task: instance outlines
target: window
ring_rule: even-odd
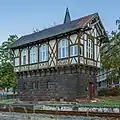
[[[23,65],[28,64],[28,49],[23,49],[21,56],[21,64]]]
[[[87,42],[87,57],[93,59],[93,45],[94,45],[92,40],[88,39]]]
[[[15,66],[18,66],[19,64],[19,58],[15,58]]]
[[[42,46],[41,44],[40,51],[40,62],[45,61],[49,60],[48,59],[48,45],[44,44]]]
[[[23,58],[23,65],[27,64],[26,63],[26,55],[24,55]]]
[[[70,47],[70,56],[77,56],[78,54],[78,45],[74,45]]]
[[[36,63],[38,60],[38,48],[35,46],[31,48],[30,51],[30,63]]]
[[[68,57],[68,40],[67,39],[63,39],[59,41],[58,46],[58,58],[63,58]]]

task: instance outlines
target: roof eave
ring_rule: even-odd
[[[61,35],[70,33],[74,31],[82,30],[83,32],[84,28],[82,27],[80,27],[69,31],[58,34],[54,36],[47,37],[39,40],[37,40],[33,42],[28,43],[21,45],[14,46],[14,42],[13,44],[13,46],[12,44],[9,48],[11,49],[20,48],[23,46],[26,46],[33,43],[42,43],[49,39],[49,40],[57,37],[59,38],[62,37]]]

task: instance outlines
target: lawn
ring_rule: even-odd
[[[12,104],[17,100],[13,99],[8,99],[4,100],[0,100],[0,104]]]
[[[77,106],[90,106],[103,107],[120,107],[120,96],[118,97],[100,97],[100,101],[96,102],[79,102],[81,103],[76,102],[68,104],[63,104],[63,106],[74,106],[72,105]],[[49,106],[59,106],[62,104],[49,104]]]
[[[79,103],[77,102],[71,103],[73,102],[67,103],[62,104],[62,103],[48,104],[48,106],[62,106],[60,105],[67,106],[96,106],[101,107],[99,106],[103,107],[101,106],[108,107],[120,107],[120,96],[118,97],[101,97],[100,100],[102,101],[96,102],[83,102]],[[5,100],[0,100],[0,104],[12,104],[17,100],[13,99],[9,99]]]
[[[78,102],[78,105],[85,106],[97,106],[100,107],[98,106],[112,107],[119,107],[120,105],[120,96],[118,100],[117,96],[116,99],[113,97],[104,97],[103,96],[102,101],[97,102],[83,103],[79,104]]]
[[[102,97],[100,98],[102,101],[90,103],[88,103],[88,105],[97,106],[105,106],[110,107],[108,106],[115,107],[119,107],[120,105],[120,96],[118,97],[114,97],[110,96],[112,97]],[[87,103],[86,102],[86,104],[87,104]]]

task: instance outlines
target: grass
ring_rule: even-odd
[[[0,104],[13,104],[15,101],[15,99],[8,99],[4,100],[0,100]]]
[[[120,105],[120,96],[118,97],[103,97],[99,98],[101,99],[101,101],[95,102],[85,102],[81,103],[83,102],[79,103],[75,102],[70,104],[62,104],[64,106],[89,106],[93,107],[91,106],[102,107],[119,107]],[[61,104],[49,104],[51,105],[47,105],[50,106],[60,106]]]
[[[101,106],[106,107],[119,107],[120,105],[120,96],[116,97],[100,97],[101,101],[97,102],[82,102],[84,103],[80,102],[82,103],[78,103],[76,102],[72,103],[60,104],[62,103],[54,104],[49,104],[46,106],[92,106],[103,107]],[[12,104],[17,100],[13,99],[9,99],[5,100],[0,100],[0,104]]]
[[[102,102],[94,102],[94,103],[82,103],[82,104],[80,104],[81,106],[98,106],[98,107],[102,107],[103,106],[103,107],[119,107],[120,106],[120,101],[102,101]],[[78,105],[79,105],[79,104]]]

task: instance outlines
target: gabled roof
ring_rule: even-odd
[[[25,45],[31,43],[43,40],[44,39],[45,39],[59,35],[65,33],[76,30],[76,29],[83,28],[86,24],[87,22],[88,24],[89,20],[90,20],[98,13],[93,13],[95,14],[91,14],[89,15],[75,20],[62,24],[52,27],[51,27],[47,29],[42,30],[38,32],[23,36],[20,38],[14,43],[9,47],[11,48],[15,48],[19,46]]]

